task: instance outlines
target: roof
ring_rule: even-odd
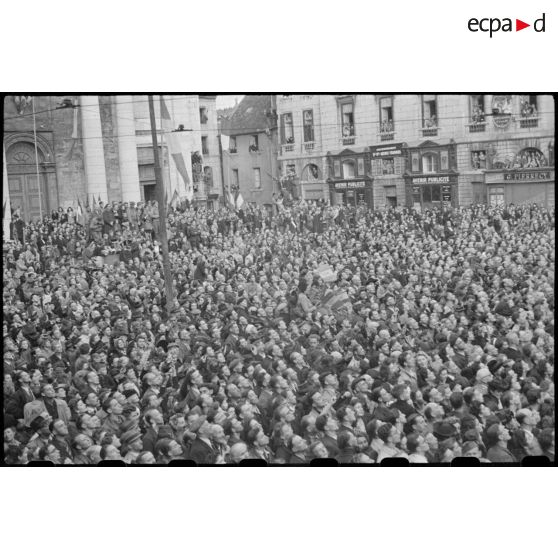
[[[245,95],[230,116],[227,118],[223,116],[221,120],[221,131],[227,135],[236,135],[249,134],[266,130],[271,125],[265,113],[271,109],[271,95]]]

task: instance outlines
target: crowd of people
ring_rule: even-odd
[[[175,459],[191,459],[200,464],[237,463],[249,457],[279,464],[307,463],[316,458],[334,457],[339,463],[379,463],[386,457],[405,457],[412,463],[451,462],[455,456],[474,456],[484,462],[519,462],[525,456],[546,456],[554,461],[554,210],[536,206],[437,208],[421,211],[400,207],[379,211],[297,202],[271,212],[252,206],[239,211],[181,207],[169,213],[168,232],[174,299],[166,301],[157,205],[115,203],[96,210],[82,220],[63,208],[38,222],[15,221],[12,238],[3,241],[4,462],[12,465],[44,460],[59,464],[93,464],[118,458],[129,464],[166,464]]]

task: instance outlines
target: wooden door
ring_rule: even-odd
[[[26,222],[40,220],[41,214],[40,208],[42,204],[43,218],[49,214],[47,190],[46,190],[44,176],[39,175],[41,190],[41,196],[39,196],[39,192],[36,174],[15,174],[8,177],[10,193],[10,200],[12,211],[20,207],[22,219]]]

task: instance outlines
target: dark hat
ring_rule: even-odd
[[[386,408],[388,407],[378,406],[374,412],[374,418],[383,422],[390,423],[394,423],[396,418],[394,413],[390,409]]]
[[[47,422],[47,421],[43,416],[39,415],[33,419],[30,423],[30,426],[33,431],[36,432],[44,426]]]
[[[128,431],[123,433],[120,438],[122,445],[129,445],[141,438],[141,432],[140,432],[136,430],[131,430],[133,431]]]
[[[444,421],[440,421],[433,424],[433,433],[439,438],[448,438],[456,436],[457,432],[455,428],[451,423]]]
[[[473,441],[477,442],[479,441],[479,437],[478,433],[476,429],[472,428],[473,429],[469,429],[463,433],[463,441]]]
[[[158,435],[158,440],[165,439],[163,438],[168,438],[172,439],[174,435],[173,431],[171,426],[168,425],[164,425],[159,428]]]
[[[499,362],[499,361],[494,359],[489,362],[488,362],[487,366],[491,373],[494,374],[503,364],[503,362]]]
[[[362,381],[366,382],[366,378],[363,376],[361,376],[357,378],[351,383],[351,388],[354,392],[354,390],[358,383],[362,382]]]

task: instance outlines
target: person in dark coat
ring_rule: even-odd
[[[338,424],[336,420],[326,415],[321,415],[317,417],[315,426],[317,431],[321,434],[321,441],[328,451],[329,457],[336,458],[340,451],[337,442],[337,438]]]
[[[145,413],[144,420],[146,430],[142,440],[143,442],[143,450],[153,453],[155,452],[155,447],[158,437],[158,433],[160,426],[164,424],[163,416],[159,410],[155,409],[151,409]]]
[[[199,427],[196,437],[190,447],[189,454],[189,458],[196,462],[198,464],[214,464],[216,461],[218,452],[214,447],[211,441],[211,424],[206,421]]]

